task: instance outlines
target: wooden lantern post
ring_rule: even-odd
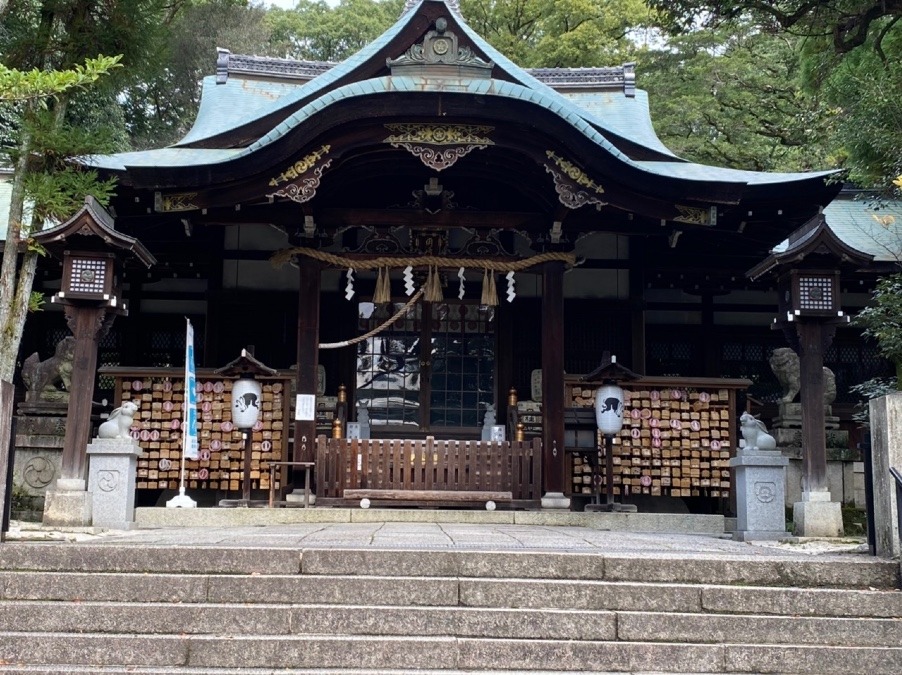
[[[91,410],[96,371],[98,342],[107,333],[116,315],[127,315],[127,308],[120,298],[117,280],[117,266],[131,257],[149,268],[157,261],[138,240],[116,231],[112,217],[93,197],[88,196],[83,207],[68,222],[34,235],[35,243],[63,261],[63,274],[60,291],[52,298],[53,302],[63,305],[68,325],[76,339],[60,480],[68,489],[84,491],[87,463],[86,451],[91,431]]]
[[[825,351],[832,341],[837,327],[850,321],[840,307],[840,273],[843,268],[853,270],[866,266],[873,257],[846,245],[832,232],[823,215],[819,214],[790,236],[786,249],[774,252],[746,274],[753,281],[769,275],[777,277],[779,297],[778,304],[779,314],[772,327],[782,330],[790,345],[799,354],[802,431],[802,501],[794,506],[795,533],[802,536],[838,536],[842,531],[839,503],[831,502],[827,478],[823,364]],[[824,517],[812,515],[817,511],[823,512]]]
[[[223,499],[218,504],[224,507],[251,506],[252,430],[259,419],[261,402],[261,385],[255,378],[262,376],[277,376],[278,372],[259,361],[248,350],[243,348],[240,356],[225,366],[214,371],[217,375],[237,378],[232,387],[231,403],[233,420],[242,433],[243,455],[243,473],[242,496],[240,500]]]
[[[596,419],[599,431],[605,440],[605,487],[606,499],[604,504],[587,505],[585,510],[612,511],[636,511],[636,507],[615,502],[613,487],[614,466],[613,457],[613,438],[621,430],[624,408],[624,396],[619,383],[638,379],[640,375],[618,363],[615,356],[606,353],[600,366],[595,370],[582,378],[582,382],[597,382],[602,384],[596,391],[595,398]]]

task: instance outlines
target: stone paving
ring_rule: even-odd
[[[287,525],[216,527],[175,527],[118,531],[103,531],[87,528],[66,531],[49,529],[36,524],[14,522],[6,541],[57,541],[73,543],[167,546],[204,546],[250,548],[353,548],[439,550],[508,550],[595,553],[634,553],[646,555],[667,555],[749,557],[840,556],[848,561],[849,554],[867,552],[860,541],[852,539],[793,543],[763,542],[756,544],[734,541],[722,536],[608,531],[576,526],[557,526],[451,523],[373,522],[369,523],[299,523]],[[855,558],[867,559],[866,554]]]

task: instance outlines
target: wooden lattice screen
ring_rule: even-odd
[[[360,440],[332,439],[321,435],[317,439],[317,496],[329,498],[341,498],[345,489],[374,489],[511,491],[514,500],[539,500],[541,496],[541,441],[509,442],[438,440]]]

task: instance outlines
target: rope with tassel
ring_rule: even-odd
[[[402,268],[408,266],[436,268],[462,267],[489,270],[499,273],[519,272],[545,262],[560,261],[571,267],[576,265],[576,255],[569,252],[546,252],[522,259],[510,261],[489,261],[478,258],[457,258],[449,256],[382,256],[370,259],[357,259],[306,247],[297,247],[279,251],[271,256],[270,261],[273,266],[280,267],[296,256],[305,256],[342,269],[351,267],[355,269],[368,270],[383,268]]]
[[[425,287],[418,290],[394,315],[375,328],[365,334],[345,341],[330,343],[321,343],[318,345],[319,349],[331,349],[349,346],[359,343],[376,335],[384,330],[393,323],[410,310],[411,307],[424,295]]]

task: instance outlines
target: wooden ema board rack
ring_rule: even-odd
[[[736,394],[750,386],[751,381],[741,379],[682,378],[645,377],[635,382],[624,384],[624,424],[620,434],[614,439],[613,454],[614,465],[613,492],[618,495],[639,494],[655,496],[728,498],[732,489],[729,462],[737,446]],[[564,408],[594,408],[594,395],[598,385],[579,382],[579,376],[568,376],[565,381]],[[594,494],[592,469],[585,458],[575,453],[568,453],[571,457],[572,478],[571,491],[576,494]],[[518,420],[523,422],[525,438],[542,437],[542,405],[532,401],[521,401],[518,405]],[[604,493],[604,454],[599,452],[601,489]],[[598,447],[603,447],[603,438],[597,436]]]
[[[137,489],[179,489],[184,391],[183,371],[166,371],[114,373],[114,369],[104,369],[101,373],[115,375],[117,406],[128,400],[135,401],[139,406],[131,432],[144,452],[138,459]],[[230,394],[234,380],[204,373],[199,370],[197,374],[197,387],[199,459],[186,461],[186,488],[237,491],[242,489],[243,469],[242,432],[233,426],[230,407]],[[289,431],[288,380],[261,378],[263,389],[259,420],[248,436],[250,451],[252,489],[268,490],[270,486],[266,460],[286,461]],[[281,487],[281,467],[277,475],[275,488]]]
[[[728,497],[731,489],[731,475],[728,463],[736,443],[731,428],[733,396],[725,389],[711,391],[682,388],[652,388],[624,392],[624,425],[613,446],[614,474],[613,478],[614,494],[686,497]],[[593,493],[591,467],[579,456],[573,458],[573,491],[588,494]],[[579,399],[594,407],[594,391],[579,387]],[[604,486],[603,471],[600,484]]]

